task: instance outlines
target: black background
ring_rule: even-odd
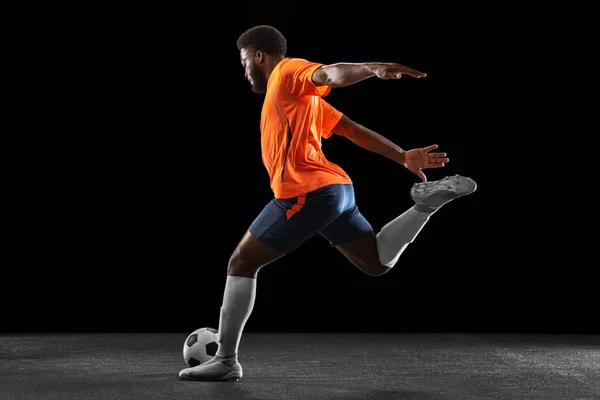
[[[182,332],[205,326],[217,327],[229,256],[255,216],[272,197],[268,177],[261,162],[259,120],[263,96],[252,93],[240,63],[235,39],[254,24],[274,24],[288,39],[288,55],[323,63],[377,61],[398,62],[427,73],[427,78],[383,81],[374,78],[332,91],[326,99],[339,110],[407,149],[435,144],[451,158],[446,168],[424,171],[430,181],[456,173],[472,177],[479,184],[477,193],[449,204],[435,214],[390,273],[376,279],[362,274],[321,238],[310,239],[300,249],[260,270],[256,304],[245,331],[416,331],[589,332],[593,329],[594,289],[591,269],[575,258],[565,261],[558,253],[569,233],[558,227],[559,210],[544,210],[545,197],[514,167],[522,153],[507,150],[528,140],[514,127],[516,116],[505,103],[522,95],[509,90],[503,68],[504,38],[492,28],[493,10],[430,9],[431,5],[408,7],[385,3],[354,9],[331,3],[314,3],[257,1],[195,9],[160,8],[76,10],[74,16],[51,25],[48,36],[37,37],[46,53],[34,96],[28,100],[37,111],[26,118],[42,123],[39,135],[24,138],[30,155],[14,167],[28,177],[22,181],[16,225],[7,244],[18,256],[8,260],[4,284],[1,332]],[[418,179],[401,166],[335,136],[323,143],[326,156],[343,167],[354,179],[357,204],[376,230],[412,206],[409,190]]]

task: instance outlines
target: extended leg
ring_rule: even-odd
[[[228,268],[218,331],[219,339],[219,346],[215,357],[202,365],[181,370],[178,377],[183,380],[222,381],[237,381],[241,379],[243,374],[241,366],[237,359],[238,349],[244,327],[253,309],[256,295],[256,280],[259,269],[286,254],[257,240],[250,232],[246,232],[230,258]]]

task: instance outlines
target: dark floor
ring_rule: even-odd
[[[190,382],[177,380],[178,371],[185,367],[181,349],[187,333],[108,334],[0,334],[0,400],[25,399],[48,400],[145,399],[261,400],[316,399],[373,400],[412,399],[538,399],[549,400],[600,399],[600,336],[569,335],[463,334],[269,334],[247,333],[243,335],[239,357],[245,374],[241,382]]]

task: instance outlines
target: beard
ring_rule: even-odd
[[[251,69],[250,67],[249,75],[251,86],[252,91],[256,93],[261,94],[265,93],[267,88],[267,81],[264,75],[261,71],[256,64],[252,64]]]

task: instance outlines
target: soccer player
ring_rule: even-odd
[[[350,85],[371,77],[382,79],[397,79],[404,75],[414,78],[424,78],[427,74],[396,63],[339,63],[327,65],[286,56],[287,41],[280,31],[270,25],[257,25],[238,36],[237,44],[245,74],[254,92],[264,95],[260,126],[263,163],[268,172],[274,197],[253,221],[229,259],[218,331],[219,346],[215,357],[201,365],[181,370],[178,377],[183,380],[220,381],[239,381],[243,374],[238,358],[238,349],[244,327],[254,307],[258,271],[264,266],[291,252],[316,233],[325,238],[353,264],[368,276],[380,276],[390,271],[408,245],[413,241],[429,219],[443,204],[476,191],[476,183],[470,178],[457,175],[429,183],[422,169],[443,167],[449,160],[444,152],[433,152],[437,145],[405,150],[373,131],[355,122],[324,100],[331,89]],[[405,167],[422,180],[411,188],[411,196],[415,204],[376,232],[357,207],[351,178],[341,167],[329,161],[322,151],[321,140],[333,134],[343,136],[365,149],[380,154]]]

